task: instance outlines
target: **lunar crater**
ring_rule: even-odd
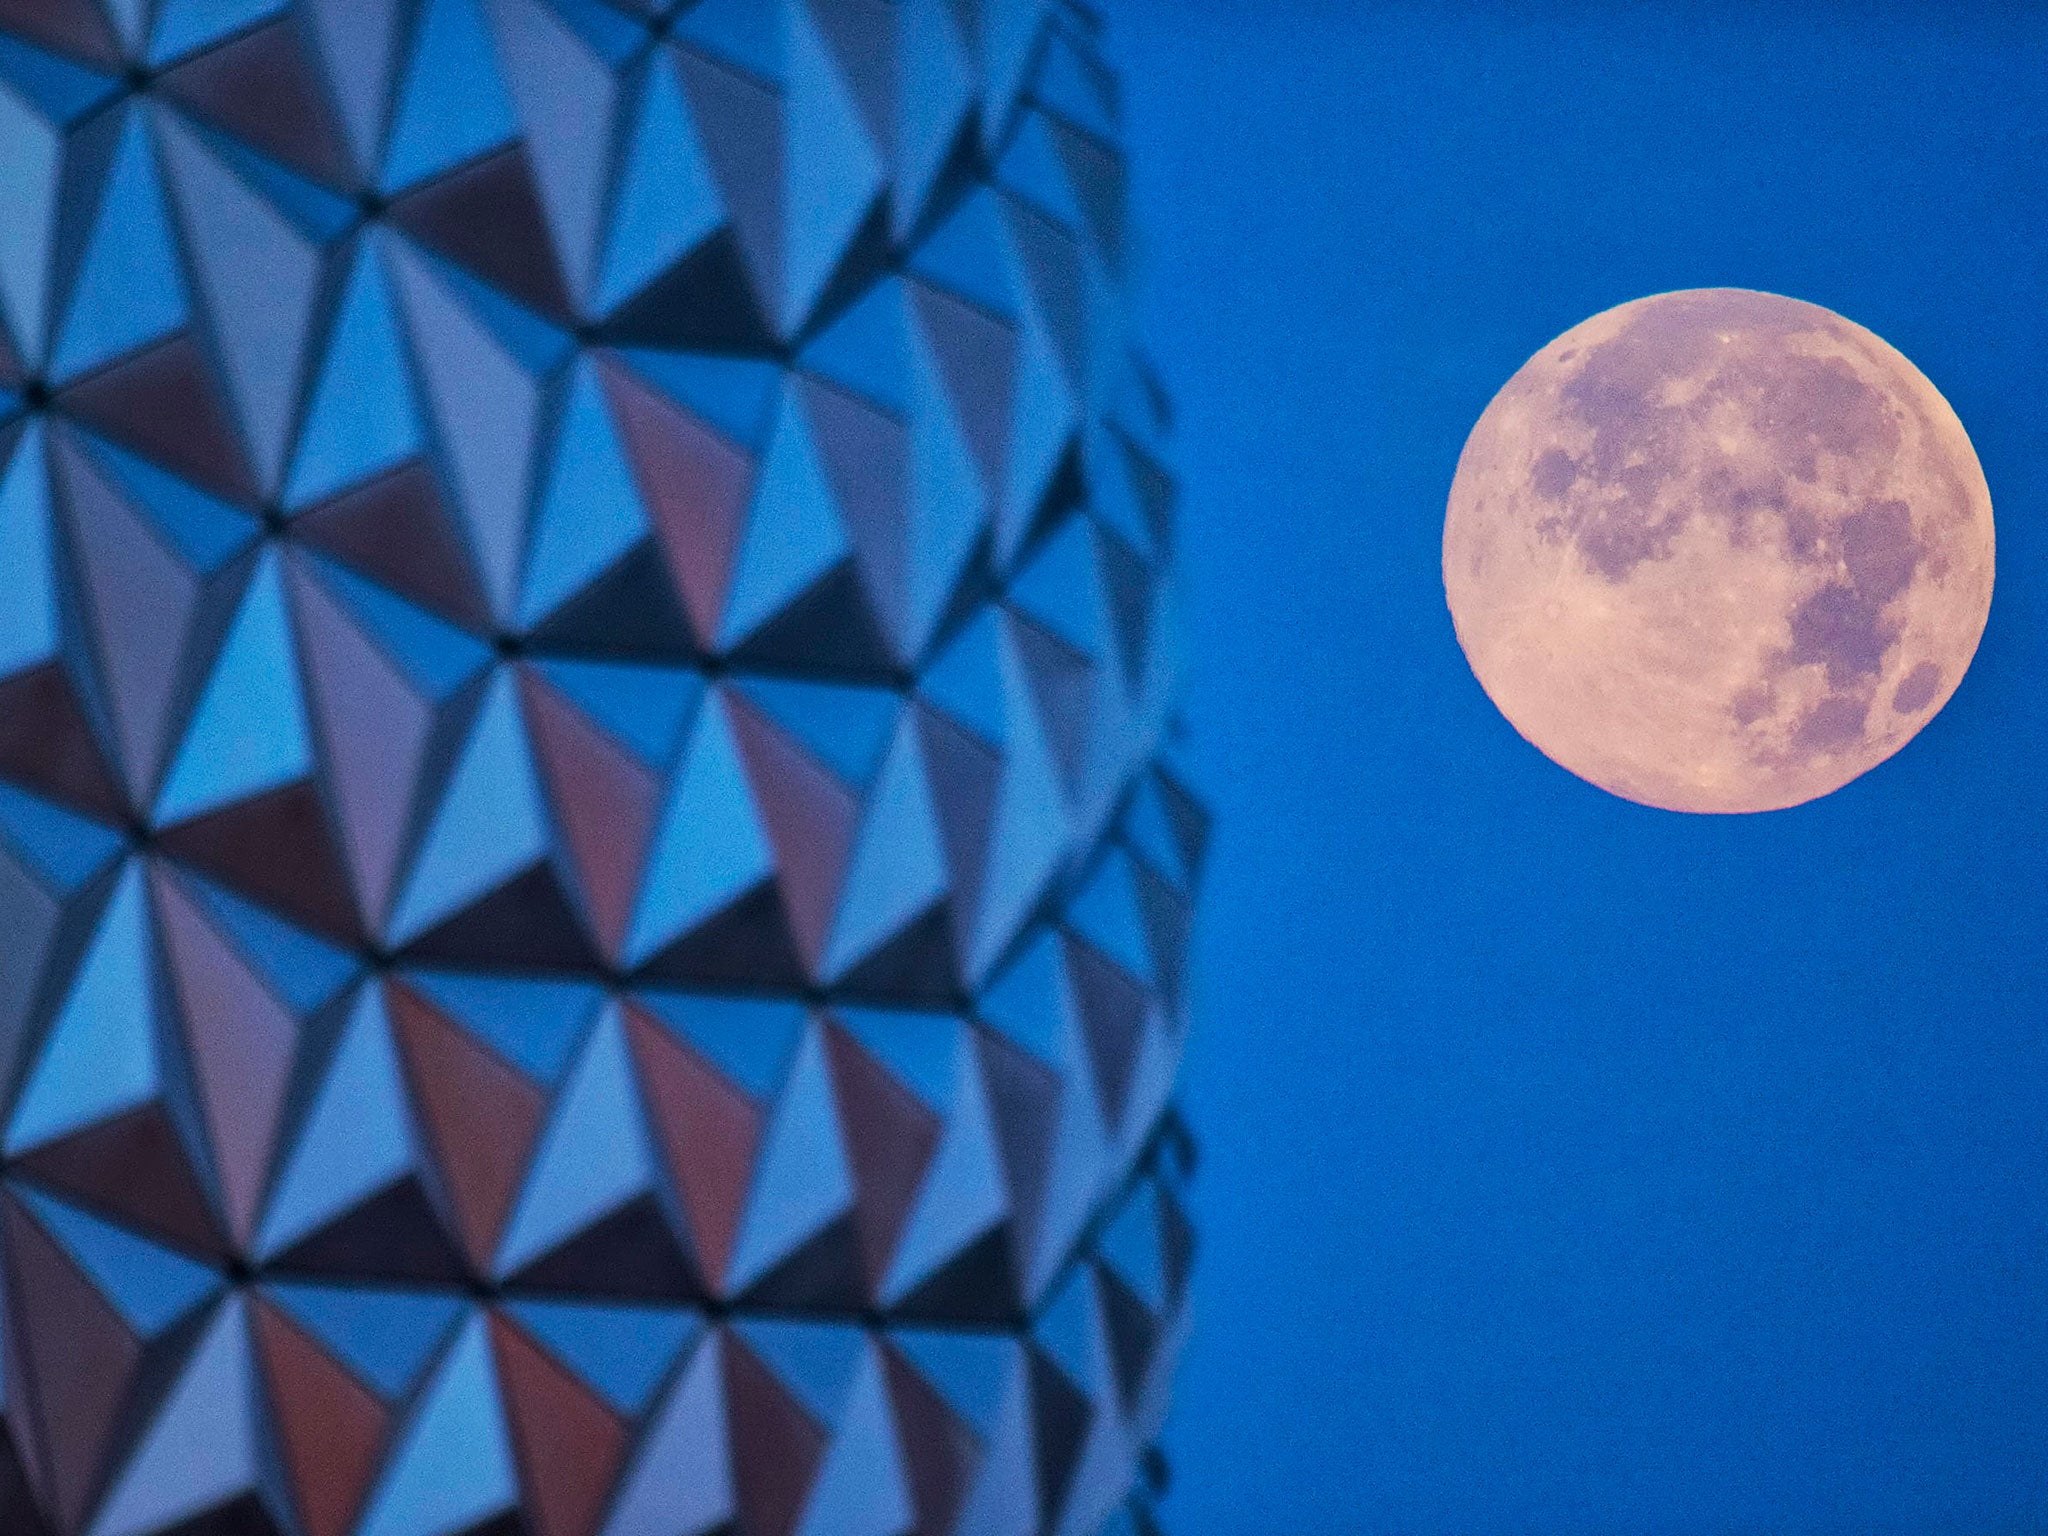
[[[1592,318],[1532,358],[1490,405],[1468,440],[1452,490],[1444,537],[1444,578],[1460,639],[1484,687],[1528,739],[1565,766],[1619,794],[1679,810],[1777,809],[1828,792],[1887,757],[1943,705],[1966,669],[1989,610],[1993,542],[1989,496],[1967,437],[1939,393],[1905,359],[1868,331],[1815,305],[1746,290],[1701,290],[1651,297]]]

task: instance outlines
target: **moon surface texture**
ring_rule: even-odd
[[[1593,316],[1530,358],[1491,402],[1466,441],[1451,490],[1443,544],[1443,577],[1458,637],[1483,688],[1521,734],[1561,766],[1628,800],[1688,812],[1752,812],[1793,806],[1833,791],[1898,751],[1947,702],[1969,664],[1986,623],[1993,583],[1994,537],[1989,493],[1967,434],[1944,398],[1908,360],[1871,332],[1819,306],[1760,292],[1719,288],[1650,296]]]

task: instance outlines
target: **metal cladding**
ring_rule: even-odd
[[[1061,0],[0,0],[0,1532],[7,1536],[501,1536],[1073,1536],[1149,1530],[1154,1438],[1182,1329],[1191,1240],[1178,1195],[1190,1149],[1169,1104],[1186,1012],[1180,976],[1204,821],[1165,760],[1175,686],[1162,402],[1127,334],[1116,97],[1089,13]]]

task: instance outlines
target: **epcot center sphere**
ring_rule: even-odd
[[[1163,1475],[1153,1446],[1186,1321],[1189,1141],[1171,1104],[1187,1014],[1182,969],[1206,821],[1171,762],[1176,676],[1164,401],[1129,333],[1118,102],[1091,10],[1067,0],[0,0],[0,1536],[1142,1536]]]

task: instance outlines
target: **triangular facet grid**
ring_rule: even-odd
[[[1174,764],[1173,501],[1161,397],[1127,327],[1117,90],[1082,0],[0,0],[0,1257],[0,1532],[29,1536],[1143,1536],[1164,1478],[1154,1445],[1186,1319],[1190,1143],[1171,1102],[1186,1025],[1185,955],[1207,823]]]

